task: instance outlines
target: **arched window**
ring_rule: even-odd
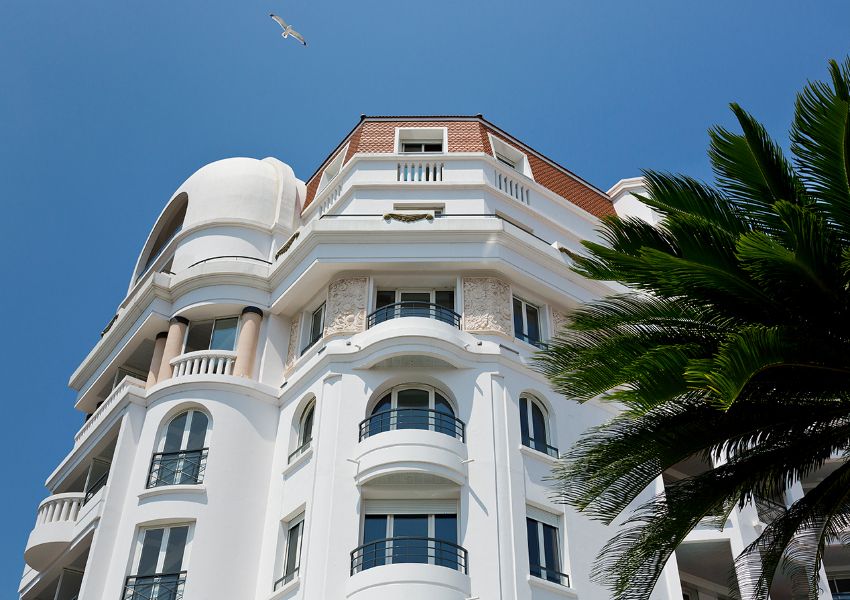
[[[435,431],[464,440],[464,423],[456,418],[451,404],[441,393],[431,386],[419,385],[407,385],[394,388],[386,393],[375,405],[369,418],[360,423],[360,440],[382,432],[398,429],[419,429]]]
[[[209,419],[205,413],[193,409],[176,416],[170,421],[162,435],[158,447],[158,452],[153,455],[149,475],[147,487],[151,488],[165,485],[198,484],[202,482],[206,463],[208,449],[205,445],[209,427]]]
[[[312,436],[315,408],[315,400],[311,400],[302,414],[299,424],[298,435],[298,444],[296,449],[289,455],[288,462],[291,462],[310,448],[312,441]]]
[[[520,400],[520,420],[522,440],[523,445],[558,458],[559,454],[557,448],[549,445],[550,439],[548,428],[548,418],[546,410],[538,401],[530,396],[522,396]]]

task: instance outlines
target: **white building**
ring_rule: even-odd
[[[128,600],[413,599],[417,600],[607,598],[607,591],[589,581],[590,566],[612,530],[550,501],[546,480],[560,448],[568,447],[586,428],[611,416],[603,404],[578,406],[553,393],[529,360],[577,304],[612,292],[569,271],[565,249],[580,250],[580,240],[593,237],[598,218],[614,212],[611,198],[480,117],[364,117],[305,184],[279,160],[228,159],[208,165],[191,176],[166,204],[138,258],[125,299],[95,347],[70,379],[86,419],[69,452],[45,483],[51,495],[41,503],[26,549],[20,596],[23,600]],[[760,519],[744,512],[733,515],[736,534],[695,533],[703,558],[681,554],[654,591],[657,598],[681,599],[681,586],[707,600],[729,593],[716,577]],[[637,190],[626,182],[616,194]]]

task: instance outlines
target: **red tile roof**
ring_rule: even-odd
[[[448,153],[482,152],[494,156],[488,133],[510,145],[516,146],[527,154],[534,181],[598,218],[615,214],[611,200],[601,191],[576,176],[566,169],[507,134],[478,115],[474,116],[429,116],[421,117],[399,116],[378,116],[368,117],[362,114],[360,123],[352,130],[307,182],[307,191],[304,211],[310,206],[316,195],[322,171],[348,143],[348,150],[343,163],[349,162],[357,153],[394,153],[395,129],[399,127],[446,127],[448,135]]]

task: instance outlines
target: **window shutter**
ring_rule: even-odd
[[[378,514],[382,515],[401,514],[458,514],[458,501],[455,499],[418,499],[416,500],[365,500],[365,514]]]
[[[534,520],[557,528],[559,519],[558,515],[526,504],[526,516]]]

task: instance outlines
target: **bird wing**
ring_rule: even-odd
[[[288,26],[281,18],[273,14],[270,14],[271,18],[277,22],[284,30],[286,30]]]
[[[303,38],[300,34],[293,30],[290,30],[289,33],[294,37],[299,40],[302,44],[306,46],[306,43]]]

